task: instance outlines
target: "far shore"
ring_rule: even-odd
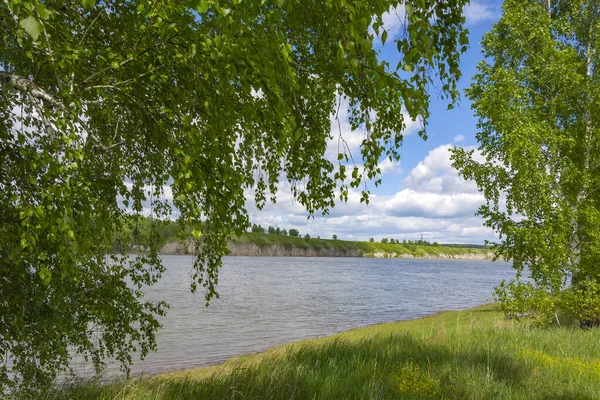
[[[234,256],[297,257],[351,257],[374,258],[420,258],[443,259],[480,260],[490,260],[493,256],[492,250],[483,246],[467,245],[451,245],[400,243],[384,243],[349,241],[314,238],[310,239],[286,236],[250,233],[246,233],[241,236],[231,238],[228,244],[229,255]],[[160,253],[165,255],[184,254],[194,254],[196,244],[191,240],[179,240],[173,239],[167,241],[161,248]]]

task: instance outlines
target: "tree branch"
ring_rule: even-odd
[[[17,26],[19,26],[19,22],[18,18],[11,9],[9,4],[8,1],[9,0],[3,0],[3,1],[7,8],[13,20]]]
[[[63,110],[65,109],[64,104],[58,99],[49,93],[42,89],[32,81],[30,79],[17,75],[1,71],[0,72],[0,83],[4,83],[26,93],[28,93],[34,97],[43,101],[45,106],[51,106]]]
[[[158,47],[162,46],[166,44],[173,39],[179,36],[179,32],[170,37],[165,41],[161,43],[151,46],[137,54],[125,60],[118,64],[116,68],[112,66],[107,67],[99,71],[94,73],[83,80],[81,83],[86,84],[90,81],[97,76],[102,74],[107,71],[113,69],[117,69],[123,66],[139,57],[152,50]]]

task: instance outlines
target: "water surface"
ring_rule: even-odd
[[[510,279],[515,274],[508,263],[470,260],[392,259],[272,257],[224,257],[218,288],[221,298],[213,300],[207,309],[204,305],[203,293],[191,294],[189,288],[191,268],[193,261],[191,256],[163,256],[166,271],[162,280],[149,290],[147,297],[154,300],[166,300],[171,306],[166,317],[162,318],[163,327],[158,334],[158,351],[133,365],[132,374],[150,374],[217,363],[238,355],[261,351],[273,346],[302,339],[322,336],[366,325],[409,319],[432,314],[441,310],[466,308],[485,303],[494,287],[503,279]]]

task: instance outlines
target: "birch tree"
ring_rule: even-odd
[[[467,92],[479,121],[477,138],[484,161],[477,161],[473,152],[458,148],[453,152],[453,164],[466,179],[474,180],[488,201],[478,210],[487,225],[497,232],[501,240],[495,247],[498,256],[512,261],[519,278],[525,270],[533,282],[504,284],[496,291],[507,309],[517,305],[533,308],[537,315],[548,320],[556,318],[556,310],[569,295],[576,300],[563,302],[579,317],[582,326],[594,326],[600,322],[599,295],[597,283],[600,276],[600,176],[599,126],[600,84],[598,77],[598,56],[600,11],[597,0],[524,0],[508,0],[504,2],[502,18],[484,38],[483,49],[486,60],[480,63],[472,84]]]
[[[461,10],[467,0],[354,1],[240,0],[125,1],[1,0],[0,13],[0,394],[11,388],[43,390],[58,373],[69,367],[70,350],[85,356],[101,371],[105,358],[115,358],[126,372],[134,353],[145,356],[156,347],[155,333],[166,304],[145,302],[142,292],[160,278],[163,268],[152,233],[145,239],[150,253],[131,257],[113,252],[113,243],[128,243],[136,215],[149,215],[156,220],[174,215],[196,240],[197,252],[193,267],[191,290],[202,289],[207,301],[216,295],[218,272],[229,236],[249,227],[245,204],[251,191],[259,208],[276,197],[279,181],[287,181],[294,198],[311,214],[330,210],[337,195],[346,200],[349,188],[358,188],[368,200],[367,180],[378,180],[379,162],[385,158],[398,159],[406,117],[427,122],[430,84],[434,81],[449,102],[457,100],[458,58],[468,43]],[[340,95],[348,100],[351,127],[365,132],[359,154],[350,155],[341,137],[337,166],[324,156],[332,135],[330,118],[338,112]],[[401,5],[406,12],[400,36],[393,38],[384,30],[382,14]],[[397,50],[400,62],[395,66],[381,60],[374,44],[375,37]],[[353,167],[352,160],[364,168]]]

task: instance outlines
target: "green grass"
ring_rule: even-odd
[[[231,243],[251,243],[259,247],[263,248],[271,246],[280,246],[287,249],[293,248],[323,250],[333,249],[340,253],[344,253],[349,254],[356,251],[366,257],[371,257],[377,253],[381,256],[394,257],[406,256],[421,257],[437,257],[442,256],[448,258],[469,255],[488,255],[489,250],[483,249],[438,246],[420,245],[410,245],[368,242],[322,239],[313,238],[307,239],[287,236],[251,233],[245,233],[238,237],[231,237]]]
[[[171,373],[124,382],[114,382],[103,386],[90,383],[54,393],[48,399],[338,399],[439,399],[600,399],[600,331],[571,328],[536,328],[505,320],[493,305],[479,308],[457,312],[445,312],[432,317],[360,328],[329,337],[301,342],[275,348],[264,353],[236,358],[218,366]]]

